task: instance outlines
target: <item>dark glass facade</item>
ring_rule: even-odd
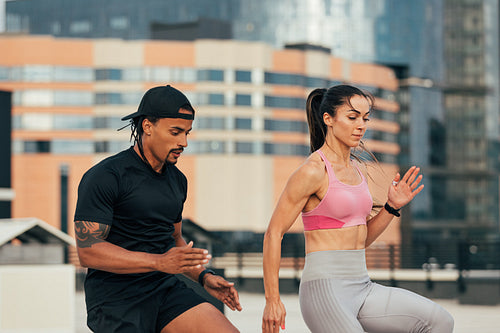
[[[11,190],[11,123],[12,96],[11,92],[5,91],[0,91],[0,142],[3,142],[0,146],[0,190]],[[11,218],[11,202],[8,200],[0,200],[0,218]]]

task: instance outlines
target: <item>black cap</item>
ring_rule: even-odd
[[[187,98],[183,93],[169,85],[165,86],[160,86],[152,88],[145,93],[141,101],[137,111],[120,119],[123,120],[127,120],[142,116],[151,116],[159,118],[179,118],[191,120],[194,119],[194,109]],[[190,114],[186,113],[180,113],[179,110],[187,107],[192,109],[193,113]]]

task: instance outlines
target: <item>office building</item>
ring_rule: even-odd
[[[395,174],[398,151],[397,134],[399,129],[396,119],[399,108],[393,97],[398,88],[396,77],[391,69],[374,64],[358,63],[335,57],[323,50],[294,48],[276,49],[264,43],[225,40],[169,41],[128,41],[109,39],[68,39],[45,36],[0,36],[0,47],[8,52],[0,54],[0,89],[13,91],[13,187],[17,194],[13,204],[13,217],[34,216],[60,227],[61,175],[68,174],[68,220],[72,221],[79,181],[84,171],[103,158],[130,146],[130,132],[128,128],[117,132],[125,124],[120,118],[136,109],[144,92],[152,86],[170,84],[185,92],[197,110],[189,145],[178,164],[189,180],[188,198],[184,215],[209,230],[262,233],[266,228],[274,205],[288,177],[304,160],[309,151],[304,99],[313,88],[348,82],[372,91],[377,98],[377,107],[367,133],[367,145],[378,157],[387,175]],[[396,225],[384,241],[399,242],[399,231]],[[383,197],[386,187],[375,187],[374,191]],[[301,223],[296,223],[291,231],[302,231]]]

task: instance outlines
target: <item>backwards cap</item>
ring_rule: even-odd
[[[169,85],[165,86],[160,86],[152,88],[145,93],[141,101],[137,111],[120,119],[123,120],[127,120],[142,116],[153,116],[159,118],[179,118],[191,120],[194,120],[194,109],[187,98],[183,93]],[[179,110],[187,106],[190,107],[193,111],[192,113],[180,113]]]

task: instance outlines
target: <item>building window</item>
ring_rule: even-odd
[[[250,83],[252,78],[251,72],[249,71],[236,70],[236,82],[245,82]]]
[[[123,104],[122,99],[122,95],[119,93],[96,93],[95,98],[95,103],[98,105],[106,105],[110,104],[113,105],[119,105]]]
[[[126,125],[128,123],[124,121],[122,121],[120,116],[116,117],[106,116],[102,116],[100,117],[95,117],[93,121],[93,127],[96,129],[118,129]]]
[[[119,152],[126,149],[130,147],[131,145],[130,141],[109,141],[108,144],[108,152],[110,153],[114,153]]]
[[[306,87],[315,88],[321,88],[319,87],[328,88],[329,86],[329,81],[328,79],[313,77],[305,77]]]
[[[212,129],[221,130],[225,129],[225,118],[221,117],[198,117],[195,122],[197,130],[198,129]]]
[[[236,94],[235,103],[235,105],[244,106],[251,106],[251,95],[245,94]]]
[[[304,110],[305,108],[305,99],[303,98],[290,97],[272,96],[265,96],[264,101],[265,106],[268,107],[278,108],[293,109],[297,109]]]
[[[50,141],[25,141],[24,144],[23,151],[26,153],[50,153],[51,151],[51,145]]]
[[[89,21],[83,20],[81,21],[75,21],[71,23],[69,29],[70,33],[74,33],[76,34],[83,33],[87,33],[91,31],[91,24]]]
[[[83,115],[68,115],[54,114],[53,117],[53,128],[56,130],[89,129],[93,129],[93,119],[91,116]]]
[[[212,81],[223,82],[224,80],[224,71],[220,70],[206,69],[202,70],[198,70],[197,75],[198,82],[199,81]]]
[[[252,128],[252,119],[248,118],[236,118],[235,121],[235,128],[239,130],[251,130]]]
[[[24,91],[14,91],[13,97],[14,105],[27,106],[36,106],[40,107],[47,106],[53,106],[54,102],[54,96],[53,91],[47,90],[26,90]]]
[[[56,35],[60,34],[61,30],[61,26],[60,22],[52,22],[51,25],[51,33],[54,35]]]
[[[377,159],[378,161],[382,163],[393,164],[397,164],[397,157],[394,155],[389,154],[381,153],[374,152],[373,154]]]
[[[235,149],[237,154],[252,154],[254,153],[254,149],[253,148],[254,146],[253,142],[236,142]]]
[[[21,15],[18,14],[6,13],[6,30],[9,32],[20,32],[24,29],[27,27],[23,27],[23,20],[21,19]]]
[[[8,81],[10,78],[10,68],[8,67],[0,67],[0,81]]]
[[[57,82],[94,82],[94,70],[90,68],[80,67],[55,67],[53,70],[53,80]]]
[[[12,115],[12,128],[13,130],[17,130],[22,129],[22,116],[20,115]]]
[[[208,102],[209,105],[224,105],[224,95],[222,94],[209,94],[208,97],[209,101]]]
[[[121,81],[122,79],[122,70],[120,69],[96,69],[95,72],[95,77],[97,81],[104,81],[108,80],[117,81]]]
[[[92,92],[88,91],[66,91],[60,90],[62,91],[54,91],[53,101],[54,105],[63,106],[89,106],[93,105],[94,99]]]
[[[176,67],[172,68],[168,67],[152,67],[146,72],[149,74],[145,75],[150,77],[150,81],[155,82],[161,82],[164,84],[167,82],[196,82],[197,78],[197,70],[192,68],[180,68]]]
[[[270,131],[294,132],[305,133],[308,131],[307,124],[303,121],[282,120],[266,119],[264,125],[265,130]]]
[[[53,129],[53,119],[51,114],[43,113],[25,113],[20,116],[19,123],[20,129],[27,130],[44,131],[48,131]]]
[[[364,137],[366,139],[370,139],[379,141],[388,142],[397,142],[397,134],[382,131],[374,130],[367,130]]]
[[[375,119],[379,119],[392,122],[397,122],[398,113],[387,111],[379,109],[375,109],[372,114],[372,117]]]
[[[98,141],[94,143],[94,149],[95,153],[105,153],[109,151],[109,145],[107,141]]]
[[[145,78],[144,71],[140,68],[127,68],[122,70],[122,80],[124,81],[133,82],[144,81],[144,76]]]
[[[279,85],[290,85],[305,86],[305,80],[304,76],[297,74],[280,73],[266,72],[264,77],[265,83]]]
[[[110,20],[110,26],[112,29],[119,30],[123,30],[128,28],[129,26],[129,21],[127,17],[123,16],[118,16],[120,17],[112,17]]]
[[[186,153],[191,154],[221,154],[225,152],[225,146],[226,146],[225,142],[213,140],[214,141],[196,141],[190,142],[188,147],[186,149]]]
[[[192,104],[205,105],[224,105],[225,97],[224,99],[224,94],[216,93],[198,93],[191,96],[188,92],[186,95],[188,97]]]
[[[79,140],[53,140],[51,146],[51,152],[55,154],[93,154],[95,149],[93,141]]]
[[[307,156],[309,153],[309,146],[303,145],[294,144],[278,143],[264,143],[264,153],[267,155],[282,155],[303,156]]]
[[[26,65],[22,70],[22,77],[23,81],[30,82],[52,82],[52,66],[36,65]]]

